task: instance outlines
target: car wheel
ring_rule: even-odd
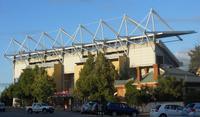
[[[112,116],[117,116],[117,113],[116,112],[112,112]]]
[[[54,110],[50,110],[49,113],[54,113]]]
[[[28,111],[28,113],[32,113],[32,109],[28,109],[27,113]]]
[[[131,115],[131,117],[136,117],[137,115],[134,111]]]
[[[81,114],[84,114],[84,109],[81,109]]]
[[[167,115],[166,114],[162,114],[158,117],[167,117]]]
[[[51,108],[47,111],[50,113],[54,113],[54,109],[51,109]]]
[[[45,109],[45,108],[41,111],[45,113],[48,111]]]

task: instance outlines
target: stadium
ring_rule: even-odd
[[[87,28],[87,25],[79,25],[75,32],[71,34],[66,31],[65,29],[61,28],[56,32],[53,33],[43,32],[38,36],[26,35],[25,39],[21,42],[13,38],[3,56],[13,63],[13,81],[17,82],[23,69],[37,65],[46,69],[47,73],[51,76],[54,75],[57,92],[63,92],[70,95],[72,92],[76,82],[79,77],[79,73],[84,64],[87,59],[88,53],[90,53],[95,56],[100,52],[103,52],[107,58],[112,62],[119,74],[128,66],[129,70],[129,77],[126,79],[132,79],[137,81],[133,84],[138,86],[138,88],[142,86],[156,86],[157,82],[158,76],[165,73],[167,68],[171,68],[176,70],[181,64],[178,60],[165,44],[168,43],[178,41],[182,41],[181,35],[183,35],[195,33],[195,31],[187,31],[189,30],[179,31],[175,30],[155,11],[152,8],[149,13],[145,16],[143,20],[139,22],[132,18],[126,15],[122,17],[119,24],[114,26],[114,27],[107,22],[101,19],[97,24],[96,30]],[[123,83],[124,79],[116,81],[116,86],[118,89],[118,96],[124,96],[125,91]],[[179,74],[185,75],[184,71]],[[190,73],[186,75],[193,77]],[[193,82],[192,77],[190,82]]]

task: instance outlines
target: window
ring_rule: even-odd
[[[125,108],[129,107],[125,104],[121,104],[121,106],[120,104],[121,108]]]
[[[200,106],[197,106],[194,108],[199,109],[200,109]]]
[[[176,110],[177,109],[177,105],[171,105],[171,108],[172,110]]]
[[[170,109],[170,105],[167,105],[163,108],[167,109]]]
[[[172,110],[176,110],[176,105],[166,105],[165,108],[166,109]]]
[[[162,56],[158,56],[157,54],[156,59],[157,64],[164,64],[164,57]]]
[[[158,109],[162,106],[160,105],[156,105],[156,106],[151,109],[153,109],[160,110]]]
[[[183,110],[183,107],[182,106],[178,106],[177,104],[177,110]]]
[[[189,104],[185,107],[188,108],[192,108],[196,105],[192,103],[190,104]]]
[[[65,74],[64,77],[64,89],[70,91],[71,92],[74,87],[74,74]]]

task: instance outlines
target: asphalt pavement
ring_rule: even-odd
[[[56,111],[53,113],[52,114],[48,113],[40,113],[36,114],[36,113],[31,114],[27,113],[24,109],[10,109],[5,112],[0,112],[0,117],[110,117],[112,116],[105,115],[101,116],[103,115],[94,115],[86,114],[82,114],[78,112],[72,112],[60,111]],[[138,117],[149,117],[146,115],[141,115]]]

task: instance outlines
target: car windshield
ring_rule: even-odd
[[[193,108],[195,104],[191,103],[193,104],[189,104],[185,107],[188,108]]]
[[[153,109],[160,110],[158,109],[162,106],[160,105],[156,105],[156,106],[151,109]]]
[[[5,104],[4,103],[0,103],[0,106],[5,106]]]
[[[177,110],[183,110],[183,107],[178,105],[177,106]]]
[[[89,105],[91,106],[95,104],[94,102],[90,102]]]
[[[43,106],[49,106],[45,103],[40,104]]]
[[[123,103],[120,105],[124,108],[128,108],[128,105]]]

